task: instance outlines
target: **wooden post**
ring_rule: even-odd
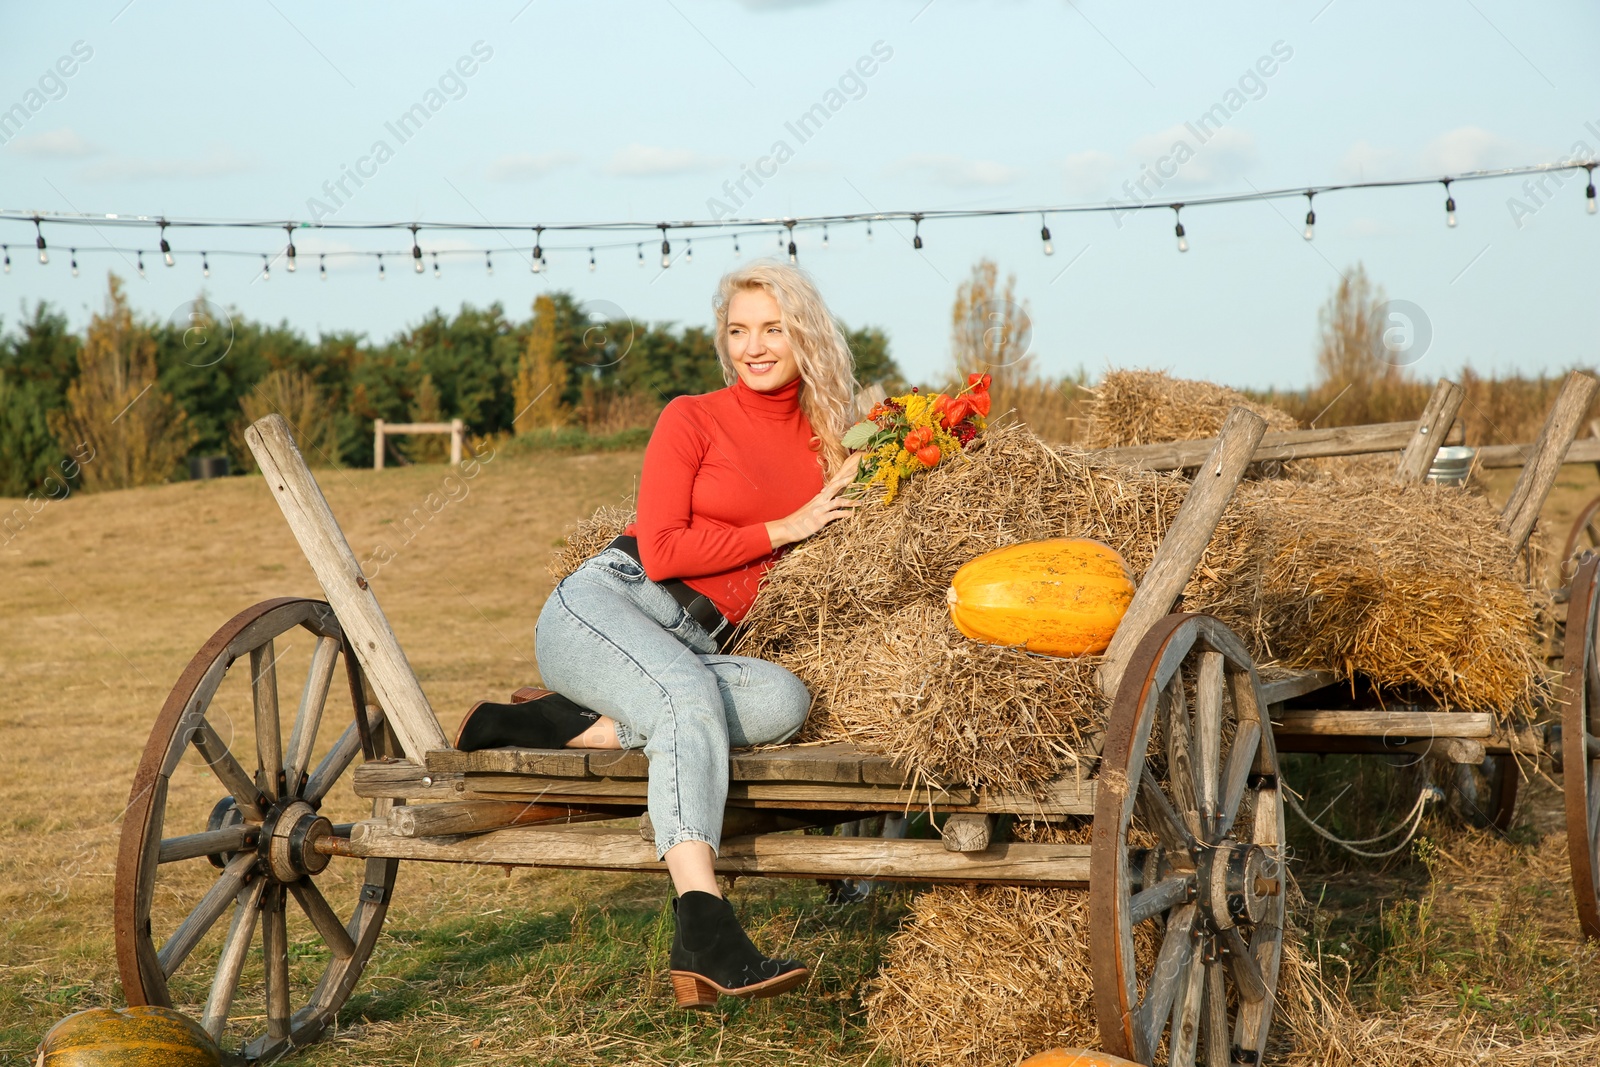
[[[287,422],[274,413],[255,422],[246,432],[247,443],[342,627],[377,699],[409,760],[421,765],[427,752],[450,748],[439,723],[325,498],[292,439]]]
[[[383,419],[377,418],[374,424],[374,470],[384,470],[384,458],[385,424]]]
[[[1214,449],[1196,473],[1192,487],[1163,540],[1107,650],[1097,678],[1108,702],[1113,699],[1127,660],[1150,626],[1169,612],[1197,566],[1234,491],[1249,466],[1266,429],[1266,420],[1242,407],[1235,407],[1226,419]]]
[[[1514,552],[1520,552],[1531,533],[1566,455],[1600,387],[1600,381],[1574,370],[1568,377],[1548,415],[1539,438],[1522,471],[1503,510],[1499,526],[1512,540]]]
[[[1426,406],[1418,423],[1415,434],[1402,453],[1394,478],[1395,484],[1417,484],[1425,480],[1440,448],[1464,401],[1465,392],[1463,386],[1445,379],[1441,379]]]
[[[451,427],[450,462],[452,466],[460,466],[462,450],[464,425],[463,420],[456,418],[451,421]]]

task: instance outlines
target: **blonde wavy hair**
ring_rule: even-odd
[[[731,298],[740,291],[764,289],[775,300],[802,379],[798,402],[813,429],[824,461],[826,476],[831,476],[848,457],[840,439],[853,423],[857,384],[853,371],[853,358],[842,330],[828,310],[811,277],[797,267],[771,260],[759,260],[724,275],[712,300],[716,320],[714,343],[726,384],[732,386],[739,377],[727,350],[727,323]]]

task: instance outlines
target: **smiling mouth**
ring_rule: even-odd
[[[769,371],[776,365],[776,360],[772,361],[745,363],[747,369],[756,374],[763,374]]]

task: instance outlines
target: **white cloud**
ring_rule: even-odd
[[[579,157],[572,153],[560,152],[541,153],[514,153],[498,157],[489,164],[485,174],[490,181],[510,182],[525,182],[541,178],[555,170],[579,162]]]
[[[725,161],[717,157],[706,156],[689,149],[673,149],[633,144],[616,152],[606,167],[607,172],[615,175],[633,177],[668,175],[704,171],[720,165]]]
[[[57,129],[19,135],[6,143],[6,147],[21,154],[41,158],[76,158],[94,154],[98,150],[69,126]]]
[[[87,166],[81,176],[88,181],[129,181],[176,178],[199,178],[235,175],[255,170],[259,166],[255,160],[240,154],[228,145],[213,146],[200,158],[169,158],[147,159],[131,157],[115,157]]]
[[[1183,156],[1178,146],[1183,144],[1191,155],[1180,164],[1169,161],[1166,165],[1169,170],[1176,165],[1176,172],[1171,179],[1190,184],[1209,184],[1237,178],[1245,172],[1256,159],[1256,144],[1253,135],[1234,126],[1225,126],[1208,133],[1203,141],[1188,125],[1179,124],[1139,138],[1130,146],[1129,153],[1137,167],[1154,166],[1165,157]]]
[[[1020,169],[992,161],[970,159],[950,154],[916,154],[902,159],[890,168],[895,173],[917,173],[934,182],[957,188],[993,187],[1010,184],[1023,175]]]
[[[1440,173],[1451,174],[1466,171],[1512,166],[1521,162],[1519,146],[1514,142],[1475,126],[1466,126],[1451,130],[1433,139],[1421,151],[1419,161],[1425,173]]]
[[[1088,150],[1069,155],[1062,164],[1063,179],[1069,194],[1086,198],[1096,196],[1103,192],[1109,179],[1116,173],[1118,166],[1117,158],[1108,153],[1096,150]]]

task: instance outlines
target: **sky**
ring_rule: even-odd
[[[659,235],[544,235],[546,270],[529,270],[530,227],[580,221],[639,221],[1172,202],[1211,195],[1588,159],[1600,154],[1600,4],[1474,0],[1400,5],[1356,0],[1212,4],[935,0],[647,0],[575,4],[522,0],[468,4],[262,2],[225,5],[130,0],[52,5],[0,4],[0,207],[14,212],[214,219],[491,222],[516,228],[421,237],[441,276],[410,271],[410,234],[299,230],[296,274],[283,271],[283,233],[169,230],[177,266],[161,265],[155,230],[44,224],[52,259],[37,263],[32,222],[0,219],[13,267],[0,278],[0,320],[8,327],[39,299],[61,308],[78,328],[104,303],[107,271],[124,276],[133,305],[150,318],[182,317],[198,294],[249,318],[386,339],[430,312],[498,301],[520,319],[540,292],[565,289],[594,309],[643,321],[710,324],[710,298],[723,271],[778,249],[777,230],[693,243],[692,260],[675,234],[671,268],[660,269]],[[1414,374],[1546,372],[1600,360],[1600,217],[1584,212],[1584,178],[1570,169],[1539,185],[1520,177],[1454,185],[1459,225],[1446,226],[1443,186],[1327,193],[1317,198],[1314,241],[1303,240],[1304,199],[1185,209],[1187,252],[1178,253],[1171,210],[923,221],[920,252],[907,222],[854,223],[797,232],[800,260],[845,325],[882,327],[908,376],[930,381],[950,367],[950,305],[978,259],[994,259],[1028,309],[1035,366],[1046,375],[1146,366],[1246,387],[1302,387],[1314,379],[1318,308],[1358,262],[1391,300]],[[371,259],[332,257],[319,284],[317,253],[385,251],[385,282]],[[144,249],[143,279],[130,252],[78,252],[80,278],[67,267],[71,246]],[[1055,254],[1044,255],[1038,230],[1047,220]],[[426,121],[394,125],[418,103]]]

